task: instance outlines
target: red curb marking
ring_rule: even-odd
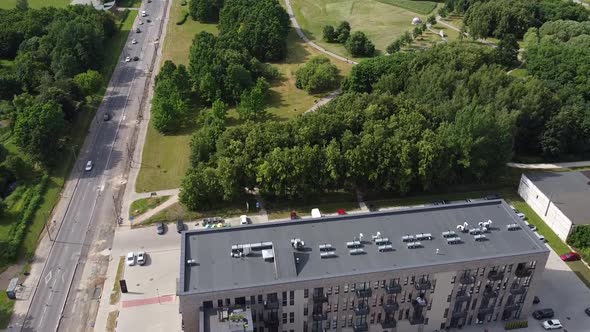
[[[156,297],[140,299],[123,301],[122,305],[124,309],[125,308],[155,304],[168,302],[172,302],[174,299],[174,295],[163,295],[165,296]]]

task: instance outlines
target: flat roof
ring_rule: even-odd
[[[376,212],[290,221],[284,221],[208,230],[194,230],[183,232],[182,237],[179,294],[201,293],[275,284],[392,270],[526,254],[549,252],[545,246],[502,199],[476,202],[417,208],[410,208],[384,212]],[[479,227],[477,223],[492,220],[493,229],[485,234],[487,241],[475,241],[473,235],[462,233],[456,227],[468,221],[470,228]],[[232,257],[232,246],[252,244],[253,248],[268,250],[268,242],[272,242],[273,261],[263,259],[261,250],[254,250],[251,255]],[[421,240],[422,248],[410,249],[402,240],[402,236],[430,233],[433,240]],[[372,237],[378,233],[383,238],[388,238],[393,250],[380,252]],[[451,230],[460,236],[463,243],[450,245],[441,233]],[[319,245],[330,244],[335,250],[336,257],[322,259]],[[347,243],[359,239],[362,232],[362,254],[351,254]],[[303,250],[294,249],[290,240],[295,238],[301,239],[306,244]],[[512,231],[507,230],[507,224],[518,224],[520,229]],[[435,253],[438,247],[439,255]]]
[[[525,173],[526,177],[541,191],[571,220],[573,224],[590,224],[590,172],[571,171],[573,172],[541,172]]]

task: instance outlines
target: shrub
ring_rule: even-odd
[[[367,37],[363,32],[359,31],[354,32],[346,42],[345,46],[351,55],[355,57],[364,57],[362,56],[370,57],[374,55],[375,49],[374,45]]]
[[[182,0],[181,5],[182,6],[186,6],[187,5],[187,1],[186,0]]]
[[[511,322],[507,322],[505,326],[505,330],[509,330],[516,329],[524,328],[528,327],[528,321],[513,321]]]
[[[336,41],[337,37],[338,37],[336,32],[333,26],[329,25],[325,25],[323,29],[323,38],[326,42],[331,43],[337,42]]]
[[[338,69],[326,56],[318,56],[311,59],[295,73],[296,77],[296,88],[303,89],[309,93],[318,93],[327,91],[334,88],[338,85]]]
[[[185,23],[189,15],[187,12],[183,11],[181,18],[176,22],[176,25],[181,25]]]

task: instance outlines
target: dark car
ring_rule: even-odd
[[[541,302],[540,301],[539,297],[535,296],[534,295],[533,304],[537,304]]]
[[[560,255],[561,260],[564,261],[577,261],[581,259],[580,255],[577,253],[573,252],[569,252],[562,255]]]
[[[165,227],[164,223],[160,222],[159,222],[156,224],[157,234],[161,235],[165,233]]]
[[[185,225],[182,220],[180,220],[180,219],[176,221],[176,224],[177,232],[180,233],[185,230]]]
[[[138,61],[139,59],[139,57],[138,56],[134,56],[133,59],[134,61]]]
[[[136,33],[141,33],[141,31],[138,27],[136,30]]]
[[[585,309],[585,313],[589,316],[590,316],[590,307]]]
[[[149,19],[147,19],[147,23],[151,23],[151,20]]]
[[[533,317],[538,320],[543,319],[549,318],[553,318],[554,317],[554,313],[553,309],[548,308],[544,308],[546,309],[537,310],[533,312]]]
[[[490,200],[501,199],[501,196],[498,194],[496,193],[492,193],[485,196],[485,198],[486,200]]]
[[[111,117],[110,114],[111,113],[105,112],[103,116],[103,121],[106,121],[110,120]]]

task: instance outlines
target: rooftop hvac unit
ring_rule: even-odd
[[[349,242],[346,243],[346,244],[348,248],[354,248],[359,247],[361,246],[361,242],[357,240]]]
[[[377,238],[373,241],[375,241],[375,244],[380,245],[384,245],[388,243],[389,243],[389,239],[387,238]]]
[[[364,254],[365,252],[363,248],[354,248],[356,249],[352,249],[348,252],[352,255],[355,255]]]
[[[330,251],[326,252],[322,252],[321,251],[320,256],[323,260],[325,258],[329,258],[336,257],[336,255],[335,251]]]
[[[388,245],[380,245],[378,248],[379,252],[392,251],[393,249],[392,245],[390,244],[386,244]]]
[[[459,237],[455,237],[451,238],[447,238],[447,243],[450,244],[457,244],[461,243],[461,238]]]
[[[483,231],[479,228],[472,228],[474,229],[470,229],[469,232],[470,235],[477,235],[481,233]]]
[[[405,242],[412,242],[414,241],[414,237],[411,235],[404,235],[406,236],[402,236],[402,241]]]
[[[420,248],[422,246],[420,242],[408,242],[407,244],[407,248],[410,249]]]
[[[442,233],[443,238],[449,238],[456,237],[456,233],[453,231],[449,231],[451,230],[447,231],[446,231]]]
[[[475,241],[485,241],[487,239],[485,235],[481,234],[479,235],[475,235],[474,238]]]
[[[416,240],[430,240],[432,239],[432,235],[429,233],[419,233],[421,234],[415,234]]]
[[[322,251],[333,251],[334,249],[331,244],[320,244],[319,246],[319,250]]]
[[[516,223],[512,223],[514,224],[509,224],[505,227],[507,227],[507,230],[511,231],[520,229],[520,226]]]

